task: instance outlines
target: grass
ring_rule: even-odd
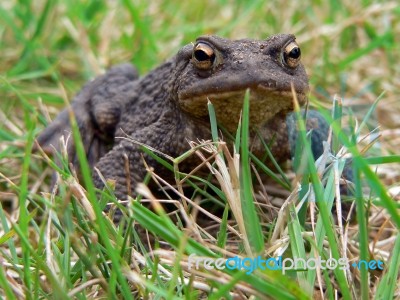
[[[395,0],[378,3],[367,1],[312,1],[287,4],[277,1],[230,1],[187,2],[171,1],[57,2],[52,0],[32,2],[28,0],[0,3],[0,96],[0,205],[0,295],[9,299],[26,298],[168,298],[249,298],[252,294],[259,298],[296,299],[321,298],[388,299],[399,297],[399,280],[400,224],[398,187],[399,169],[399,107],[398,101],[400,10]],[[255,188],[263,174],[271,175],[269,169],[248,152],[246,113],[235,140],[237,153],[230,153],[224,144],[218,142],[216,125],[213,121],[214,143],[192,144],[194,149],[180,157],[162,160],[176,175],[176,196],[160,202],[175,203],[177,212],[166,211],[146,185],[140,185],[141,197],[152,204],[150,211],[133,199],[128,206],[120,206],[109,188],[98,201],[89,173],[83,173],[79,183],[70,171],[65,156],[63,165],[57,165],[39,153],[32,153],[34,138],[85,82],[115,63],[132,61],[143,74],[177,52],[182,45],[192,42],[198,35],[211,33],[233,38],[262,38],[277,32],[294,32],[302,49],[302,60],[310,76],[312,107],[332,109],[324,115],[332,123],[332,162],[328,169],[323,162],[331,157],[327,151],[315,164],[307,147],[298,158],[308,167],[295,173],[273,175],[280,183]],[[258,256],[306,259],[320,256],[324,259],[346,257],[352,262],[375,259],[384,261],[384,270],[313,270],[304,266],[294,271],[258,270],[250,274],[235,270],[189,269],[189,254],[207,257]],[[330,209],[339,197],[339,180],[347,153],[353,158],[356,220],[334,224],[335,212]],[[187,178],[178,172],[187,155],[205,154],[204,147],[212,159],[203,163],[215,172],[214,178]],[[212,216],[206,225],[196,215],[207,212],[203,206],[206,199],[226,209],[224,215]],[[122,210],[124,219],[118,227],[101,211],[107,202],[112,202]],[[52,169],[58,170],[59,182],[56,192],[49,189]],[[77,152],[84,171],[88,170],[83,150],[78,143]],[[193,197],[182,193],[182,184],[188,184],[195,190]],[[143,227],[153,234],[152,248],[143,237]],[[307,146],[307,136],[304,131],[299,138]],[[163,185],[162,179],[150,171],[148,179],[153,176]]]

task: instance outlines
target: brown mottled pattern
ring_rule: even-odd
[[[193,57],[193,44],[187,45],[180,50],[177,55],[142,77],[138,77],[133,67],[129,65],[116,66],[86,85],[73,101],[72,107],[79,126],[89,161],[91,165],[97,167],[105,178],[116,180],[116,193],[121,198],[126,198],[128,185],[132,188],[144,178],[145,171],[142,161],[143,154],[138,145],[120,137],[126,137],[154,148],[174,158],[189,149],[188,140],[211,139],[207,107],[207,99],[211,100],[215,107],[218,120],[225,128],[234,133],[239,119],[245,90],[249,87],[251,96],[250,119],[252,128],[258,128],[268,143],[273,140],[272,151],[278,161],[283,161],[291,157],[288,139],[288,126],[292,126],[294,122],[286,123],[286,116],[293,108],[292,86],[301,104],[305,101],[308,90],[308,79],[304,68],[300,63],[295,67],[287,65],[284,60],[284,51],[289,43],[294,43],[295,39],[294,35],[280,34],[264,40],[230,40],[212,36],[199,37],[198,40],[210,46],[216,54],[216,58],[211,67],[207,69],[197,67]],[[38,138],[39,143],[49,150],[52,144],[57,148],[59,136],[70,132],[68,113],[65,109],[41,134]],[[258,157],[265,154],[261,143],[252,131],[252,150]],[[153,160],[145,156],[148,164],[161,174],[168,174]],[[72,162],[76,164],[76,160],[74,146],[72,142],[67,147]],[[93,172],[94,182],[100,188],[103,184],[96,172]],[[187,170],[195,166],[195,158],[184,163]],[[130,176],[126,176],[128,164]],[[127,184],[128,177],[131,182]]]

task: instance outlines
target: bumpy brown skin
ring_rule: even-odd
[[[293,86],[300,103],[304,103],[308,89],[308,79],[302,63],[291,65],[286,60],[285,52],[295,40],[294,35],[280,34],[264,40],[229,40],[213,36],[198,37],[197,42],[212,49],[214,55],[209,66],[201,65],[194,54],[194,44],[189,44],[182,48],[177,55],[150,72],[145,76],[139,79],[133,67],[125,65],[115,67],[86,85],[73,101],[72,108],[79,126],[90,164],[98,168],[105,178],[116,180],[116,193],[118,197],[125,198],[143,178],[146,172],[142,160],[142,154],[137,143],[121,138],[128,136],[133,140],[150,146],[175,158],[189,149],[188,140],[211,139],[207,103],[208,98],[214,105],[219,123],[233,134],[236,130],[242,106],[245,90],[250,87],[250,121],[253,128],[258,128],[268,143],[273,140],[272,152],[279,162],[290,158],[286,117],[293,108]],[[70,132],[68,111],[64,110],[38,137],[39,144],[48,149],[52,144],[57,149],[59,137]],[[259,156],[264,154],[262,145],[255,136],[251,145],[253,153]],[[153,160],[145,155],[147,163],[163,176],[163,169]],[[71,141],[67,147],[71,159],[76,164],[74,146]],[[97,187],[102,187],[103,183],[97,173],[93,172],[94,181]],[[196,160],[184,162],[187,170],[195,166]],[[129,165],[129,177],[125,166]]]

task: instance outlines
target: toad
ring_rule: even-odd
[[[133,66],[126,64],[115,66],[83,87],[71,104],[82,138],[89,164],[99,170],[104,178],[115,180],[115,193],[120,198],[125,198],[127,194],[134,193],[135,185],[143,180],[146,173],[142,158],[141,144],[147,145],[156,150],[175,158],[190,149],[188,141],[207,140],[211,139],[209,115],[207,107],[208,100],[213,104],[219,125],[234,134],[237,129],[246,90],[250,89],[251,152],[260,157],[265,154],[265,149],[256,134],[256,128],[269,145],[276,160],[281,163],[291,157],[290,142],[295,135],[295,122],[290,114],[293,110],[293,90],[300,104],[304,104],[309,90],[307,73],[301,62],[301,50],[292,34],[276,34],[264,40],[243,39],[239,40],[230,40],[215,36],[201,36],[194,42],[183,47],[176,55],[153,70],[143,77],[139,77]],[[39,144],[46,149],[58,149],[60,135],[68,135],[71,131],[68,109],[60,113],[57,117],[38,137]],[[314,131],[312,139],[314,156],[319,156],[322,152],[322,141],[327,138],[328,126],[316,112],[311,112],[320,123]],[[145,155],[146,163],[159,174],[166,174],[165,169],[152,158]],[[69,156],[73,163],[77,164],[75,148],[71,137],[67,147]],[[194,158],[184,161],[184,168],[189,171],[199,162]],[[104,184],[97,172],[93,172],[94,184],[101,189]]]

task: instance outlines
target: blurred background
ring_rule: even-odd
[[[29,205],[46,203],[62,213],[71,196],[61,185],[62,206],[53,206],[50,196],[41,193],[50,189],[49,184],[52,171],[38,154],[30,151],[34,135],[40,132],[44,127],[81,88],[83,84],[114,64],[129,62],[134,63],[142,75],[172,56],[185,44],[193,42],[199,35],[214,34],[233,39],[246,38],[262,39],[276,33],[294,33],[301,47],[302,59],[310,78],[310,103],[330,108],[334,97],[342,97],[345,114],[354,114],[360,123],[376,100],[381,99],[370,120],[368,128],[383,137],[371,147],[364,141],[363,145],[368,155],[377,156],[399,153],[400,138],[400,1],[338,0],[281,1],[273,0],[234,1],[224,0],[196,1],[164,0],[90,0],[85,1],[67,0],[1,0],[0,5],[0,209],[9,204],[12,209],[18,206],[17,198],[25,201],[29,193]],[[11,262],[8,266],[2,262],[2,266],[11,270],[16,281],[6,280],[1,269],[0,282],[19,287],[21,298],[35,288],[35,295],[45,297],[54,284],[40,281],[48,275],[37,268],[33,273],[27,266],[24,276],[12,269],[22,265],[35,267],[59,261],[66,267],[70,262],[69,253],[78,253],[76,249],[89,256],[84,261],[98,260],[99,269],[108,272],[109,258],[103,255],[102,243],[96,243],[90,231],[90,247],[69,249],[70,239],[57,234],[57,244],[52,255],[42,255],[42,241],[49,241],[46,227],[41,225],[29,226],[36,210],[19,218],[22,229],[25,222],[26,236],[32,237],[32,249],[39,245],[39,255],[28,256],[35,251],[14,251],[13,260],[4,255]],[[394,244],[398,238],[397,229],[381,206],[377,214],[373,209],[368,220],[368,244],[361,248],[361,257],[373,256],[376,249],[388,257],[399,253]],[[400,200],[400,169],[398,163],[379,165],[378,173],[393,200]],[[80,276],[91,279],[88,269],[81,268],[78,263],[72,268],[64,267],[62,285],[71,288],[83,284],[91,288]],[[375,273],[369,282],[363,277],[374,294],[378,282],[380,291],[393,282],[392,271],[383,279]],[[354,240],[354,244],[344,248],[358,254],[359,236],[363,236],[359,223],[352,227],[345,239]],[[9,247],[15,235],[14,228],[2,237],[1,248]],[[111,271],[111,278],[111,290],[120,284]],[[285,280],[283,284],[296,293],[296,288]],[[5,229],[4,213],[0,210],[0,219]],[[36,232],[46,232],[35,242]],[[72,244],[82,240],[71,235]],[[67,217],[73,219],[69,209],[65,209]],[[175,289],[172,284],[168,291],[172,296]],[[113,236],[117,240],[125,241],[125,237]],[[62,226],[53,226],[62,232]],[[154,277],[150,281],[162,282]],[[92,245],[99,248],[94,253]],[[86,233],[79,229],[79,236]],[[93,288],[93,293],[97,294],[97,288]],[[374,195],[367,190],[366,195]]]

